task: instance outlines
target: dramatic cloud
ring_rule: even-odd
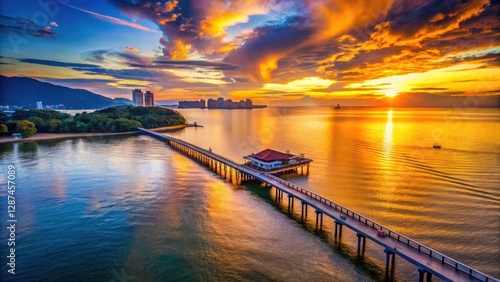
[[[374,79],[388,74],[383,70],[391,69],[391,76],[451,66],[451,62],[441,59],[462,46],[472,48],[496,46],[498,39],[498,5],[485,0],[471,1],[452,0],[448,1],[432,0],[426,1],[396,0],[370,1],[327,0],[253,1],[238,0],[202,1],[163,1],[157,2],[145,1],[109,0],[129,16],[149,19],[156,23],[164,34],[160,39],[165,57],[171,61],[186,62],[195,57],[201,57],[214,61],[220,59],[233,67],[223,70],[232,72],[230,76],[243,76],[256,83],[274,80],[284,83],[310,76],[321,76],[328,79],[345,80]],[[280,16],[228,40],[228,27],[248,21],[251,16],[279,10]],[[183,64],[168,63],[182,68]],[[422,62],[427,62],[423,70]],[[475,42],[474,37],[482,39]]]
[[[5,33],[9,39],[12,39],[14,35],[26,37],[26,36],[30,36],[42,38],[53,38],[57,35],[51,30],[50,26],[41,26],[37,24],[33,21],[25,18],[17,17],[17,18],[1,15],[0,16],[0,33]]]
[[[421,42],[426,39],[433,38],[437,38],[452,31],[459,29],[462,22],[478,16],[484,11],[489,4],[489,0],[463,1],[455,0],[450,1],[432,0],[418,6],[412,5],[410,1],[403,2],[407,5],[404,17],[399,17],[391,21],[384,22],[376,26],[375,32],[371,34],[371,40],[366,42],[364,49],[378,49],[394,45],[405,46],[421,46]]]
[[[148,70],[138,69],[110,69],[98,67],[99,68],[72,68],[75,70],[80,71],[85,74],[90,75],[104,75],[113,77],[119,79],[137,80],[150,81],[155,81],[159,78],[163,78],[167,76],[162,72]]]
[[[96,85],[106,85],[122,89],[143,83],[166,95],[187,95],[194,98],[198,95],[221,95],[241,98],[250,97],[268,99],[279,97],[286,99],[309,97],[328,99],[335,97],[371,97],[392,96],[402,93],[432,93],[442,95],[491,95],[499,88],[500,54],[500,2],[492,0],[355,0],[215,0],[211,1],[195,0],[107,0],[112,5],[102,5],[106,15],[94,12],[91,4],[66,10],[80,24],[99,25],[93,17],[113,24],[90,35],[83,33],[74,34],[70,24],[62,18],[49,19],[40,26],[26,19],[0,16],[0,31],[4,34],[13,34],[26,41],[26,35],[47,38],[55,37],[55,29],[58,39],[66,44],[70,37],[83,46],[67,48],[73,52],[63,55],[65,61],[78,49],[85,64],[56,61],[59,52],[64,53],[63,48],[46,49],[41,58],[55,60],[21,59],[3,67],[18,75],[26,70],[19,62],[71,69],[80,73],[86,78],[107,79],[115,81],[105,83],[96,81]],[[66,70],[47,68],[53,73],[45,75],[41,66],[31,70],[35,76],[59,77]],[[134,31],[134,38],[126,37],[131,28],[147,31],[152,29],[139,24],[146,21],[153,23],[161,34]],[[110,17],[118,11],[124,13],[120,18]],[[44,44],[53,44],[58,41],[38,40]],[[39,58],[34,55],[21,55],[32,58]],[[4,59],[3,63],[11,63],[11,59]],[[120,36],[109,36],[117,32]]]
[[[172,78],[176,76],[170,74],[166,74],[162,72],[154,70],[148,70],[140,68],[114,69],[104,68],[98,65],[92,64],[73,63],[63,62],[48,60],[43,60],[35,59],[26,58],[22,59],[16,59],[20,62],[43,65],[56,67],[60,67],[69,68],[73,70],[81,72],[87,75],[103,75],[113,77],[117,79],[122,79],[144,81],[156,81],[160,79],[168,78],[168,77]]]
[[[399,1],[394,3],[385,19],[373,23],[363,30],[353,29],[350,33],[337,38],[337,42],[328,46],[332,54],[324,60],[318,60],[318,72],[327,77],[340,80],[354,81],[369,80],[391,76],[419,73],[452,66],[462,63],[471,62],[480,63],[472,68],[481,68],[497,65],[498,55],[498,42],[500,33],[498,16],[499,4],[482,1]],[[447,70],[448,71],[466,71],[469,67]],[[393,82],[393,90],[402,89]]]
[[[111,50],[97,50],[89,51],[83,54],[82,54],[81,58],[86,61],[97,63],[103,63],[111,61],[116,61],[123,64],[127,65],[140,64],[149,64],[154,58],[143,56],[129,49],[134,47],[125,47],[126,50],[119,52]]]
[[[138,17],[148,19],[156,23],[165,36],[159,41],[164,47],[164,55],[169,59],[187,60],[189,53],[195,52],[210,57],[219,56],[230,50],[234,44],[225,41],[227,28],[236,24],[247,22],[250,16],[267,13],[275,3],[280,1],[251,0],[227,1],[223,0],[205,1],[179,1],[175,0],[158,2],[144,1],[110,0],[110,2],[132,17]]]

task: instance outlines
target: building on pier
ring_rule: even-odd
[[[288,151],[285,153],[270,149],[266,149],[266,150],[246,156],[244,156],[245,161],[245,165],[253,168],[271,173],[276,173],[283,172],[291,170],[297,170],[298,168],[302,168],[306,166],[308,172],[309,165],[312,160],[307,158],[306,159],[302,153],[301,156],[290,154]]]

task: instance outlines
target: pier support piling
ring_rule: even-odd
[[[318,230],[318,222],[319,224],[319,230],[322,231],[323,219],[323,212],[322,212],[318,210],[316,210],[316,230]]]
[[[366,241],[366,237],[364,235],[357,233],[358,240],[357,249],[357,254],[358,256],[363,255],[365,251]]]
[[[390,269],[394,269],[395,261],[395,253],[393,252],[389,249],[385,249],[384,251],[386,254],[386,276],[387,280],[389,276],[389,271]]]
[[[301,202],[301,220],[304,221],[307,217],[307,203],[303,202]]]
[[[432,281],[432,273],[429,272],[424,269],[420,268],[418,268],[419,276],[418,281],[420,282],[424,282],[424,277],[426,277],[425,281],[429,282]]]
[[[288,195],[288,211],[290,212],[291,207],[293,210],[294,197],[292,195]]]
[[[340,239],[342,236],[342,230],[343,224],[336,221],[334,221],[335,225],[335,231],[334,236],[337,237],[337,233]]]

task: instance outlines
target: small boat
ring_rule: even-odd
[[[437,149],[441,149],[441,145],[434,144],[432,147],[432,148]]]
[[[336,105],[334,109],[341,109],[340,105],[338,103],[337,106]]]

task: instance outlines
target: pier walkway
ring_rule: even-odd
[[[500,281],[495,278],[457,261],[418,242],[408,237],[371,220],[353,211],[308,190],[270,174],[253,169],[207,150],[182,140],[141,128],[137,129],[160,140],[166,141],[169,145],[196,160],[213,168],[218,168],[226,174],[228,170],[231,176],[234,172],[237,178],[245,180],[257,180],[276,189],[276,200],[281,200],[286,193],[288,197],[288,209],[293,208],[296,199],[301,205],[301,218],[307,217],[308,207],[315,209],[316,219],[316,229],[321,230],[323,225],[323,217],[327,216],[334,220],[335,228],[335,236],[342,237],[342,227],[347,227],[356,233],[358,240],[357,248],[358,254],[363,253],[367,239],[381,246],[386,254],[386,274],[394,263],[394,259],[397,255],[416,266],[418,273],[418,281],[431,280],[432,274],[445,281]],[[383,230],[387,236],[383,237],[377,235],[378,230]]]

